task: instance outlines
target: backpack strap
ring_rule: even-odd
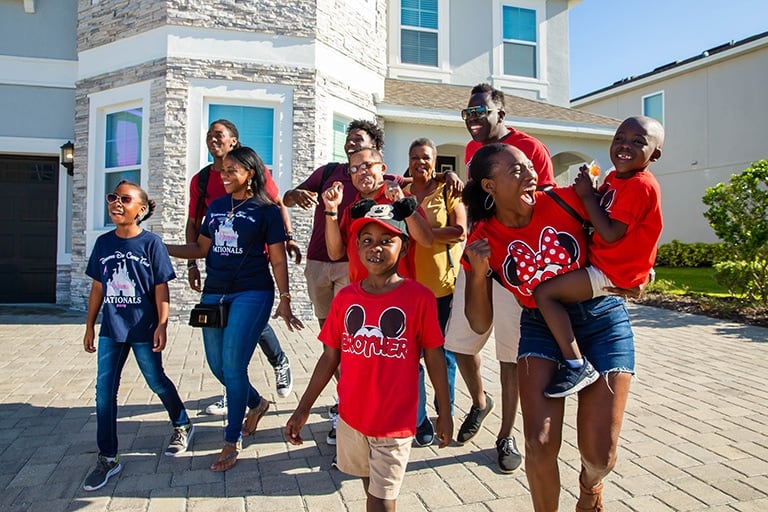
[[[323,188],[327,180],[330,176],[334,170],[339,164],[338,162],[330,162],[325,165],[317,192],[319,194],[323,192]]]
[[[582,217],[580,214],[551,189],[549,189],[544,192],[559,205],[564,210],[571,216],[578,221],[585,233],[590,236],[594,230],[594,228],[590,222]]]

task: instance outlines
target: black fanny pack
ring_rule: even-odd
[[[228,311],[228,305],[220,302],[215,304],[199,304],[195,305],[190,314],[189,325],[195,327],[223,328],[227,325]]]

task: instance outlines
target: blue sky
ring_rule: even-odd
[[[570,10],[570,97],[574,98],[608,86],[625,77],[640,75],[664,64],[694,56],[705,50],[733,40],[739,40],[768,30],[768,0],[636,0],[632,2],[621,0],[583,0]]]

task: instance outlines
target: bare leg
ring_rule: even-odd
[[[367,496],[366,507],[366,512],[396,512],[396,500],[386,500],[373,496],[368,492],[368,488],[370,480],[369,478],[362,478],[364,488]]]
[[[455,353],[457,365],[468,390],[473,406],[480,409],[485,409],[486,405],[485,395],[480,371],[481,367],[481,359],[479,355],[471,355]]]
[[[512,437],[512,433],[516,416],[518,404],[518,366],[516,363],[500,362],[501,399],[502,397],[501,424],[497,439]]]

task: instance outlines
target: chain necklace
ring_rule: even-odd
[[[243,205],[247,202],[249,198],[247,197],[240,202],[239,204],[235,205],[234,202],[234,198],[231,194],[231,208],[227,215],[227,219],[232,219],[234,216],[234,211],[238,208]]]

